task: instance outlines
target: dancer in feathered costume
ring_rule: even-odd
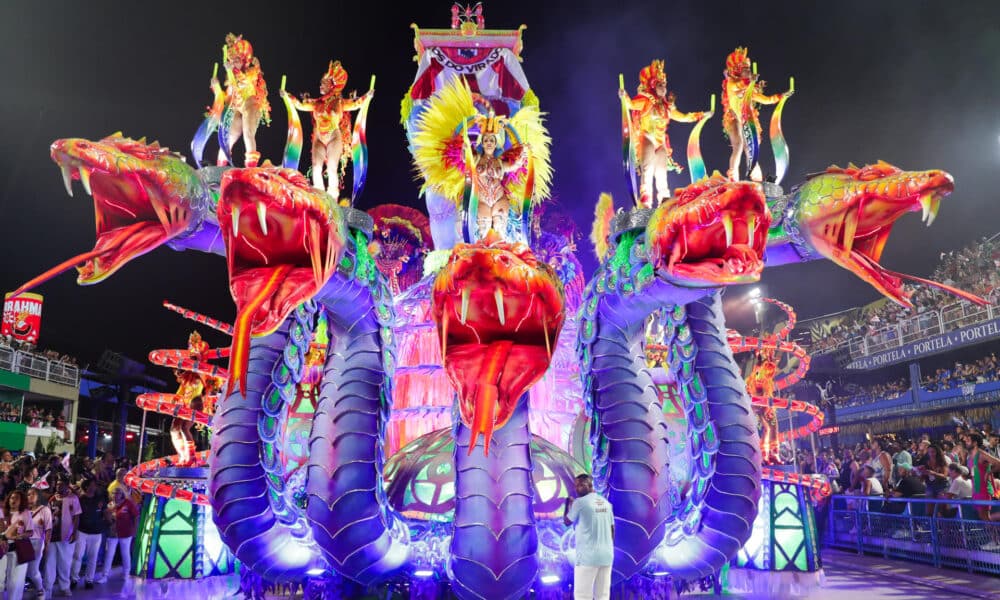
[[[771,399],[775,394],[775,381],[778,371],[778,363],[775,350],[771,349],[761,349],[756,354],[754,365],[750,374],[747,378],[747,390],[750,395]],[[768,406],[762,409],[754,409],[757,417],[759,435],[762,441],[762,451],[763,461],[767,464],[774,464],[777,460],[778,445],[776,412],[772,406]]]
[[[740,180],[740,155],[747,151],[747,143],[742,134],[745,125],[752,124],[752,134],[758,147],[761,139],[758,104],[776,105],[783,97],[792,95],[793,89],[781,94],[767,95],[763,93],[765,82],[759,79],[752,69],[752,64],[746,48],[738,47],[727,57],[722,85],[723,121],[723,129],[729,139],[732,150],[729,165],[728,176],[732,181]],[[755,181],[763,181],[759,165],[753,165],[751,179]],[[752,94],[752,98],[745,98],[748,91]],[[751,137],[750,142],[755,142]]]
[[[218,393],[222,386],[222,381],[216,378],[206,376],[195,372],[178,369],[175,373],[175,377],[180,385],[175,395],[179,402],[185,406],[197,411],[205,411],[204,396]],[[194,422],[188,419],[174,418],[171,424],[170,432],[171,440],[178,454],[180,464],[185,465],[193,462],[195,454],[195,442],[191,429]],[[201,360],[203,356],[209,349],[208,343],[203,340],[199,333],[195,331],[190,334],[188,345],[188,358],[195,360]]]
[[[474,211],[478,231],[475,236],[482,238],[491,229],[508,238],[508,218],[512,204],[522,221],[524,235],[530,224],[525,217],[532,204],[548,197],[551,172],[549,161],[549,135],[542,122],[542,115],[535,106],[525,106],[509,118],[478,110],[474,96],[464,80],[457,79],[436,92],[418,121],[413,137],[415,167],[425,179],[424,188],[440,193],[458,204],[468,195],[467,210]]]
[[[668,181],[668,171],[682,172],[683,168],[673,160],[672,149],[667,131],[671,120],[681,122],[696,122],[705,115],[701,112],[684,113],[676,109],[674,93],[668,93],[663,60],[654,60],[640,71],[637,95],[629,98],[625,89],[620,89],[619,94],[630,110],[632,125],[632,135],[640,137],[635,142],[638,146],[639,169],[641,177],[640,192],[640,203],[645,207],[652,207],[653,187],[655,180],[657,204],[671,196]]]
[[[260,122],[270,123],[270,106],[267,99],[267,89],[258,59],[253,54],[253,50],[249,41],[231,33],[226,36],[224,50],[224,63],[227,73],[225,96],[231,121],[226,138],[227,149],[220,149],[218,160],[220,166],[228,165],[227,152],[242,137],[244,142],[246,167],[256,167],[261,156],[257,150],[255,136]],[[219,87],[218,79],[212,78],[212,89],[216,91]]]
[[[338,198],[341,186],[341,172],[351,157],[343,150],[350,145],[352,123],[348,112],[359,110],[373,94],[373,90],[360,97],[353,94],[348,98],[343,98],[342,94],[347,82],[348,74],[339,61],[331,61],[327,71],[323,76],[320,83],[321,98],[313,99],[306,95],[300,100],[283,90],[281,94],[288,97],[297,110],[313,113],[312,148],[311,153],[313,186]],[[324,167],[328,184],[324,186]]]

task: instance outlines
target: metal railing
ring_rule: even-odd
[[[0,369],[22,374],[35,378],[60,384],[75,387],[79,387],[79,367],[59,361],[54,361],[37,354],[16,350],[6,347],[0,347]]]
[[[884,401],[875,402],[871,404],[837,407],[836,418],[838,424],[847,424],[857,422],[918,413],[923,414],[948,409],[953,411],[991,403],[1000,400],[1000,390],[988,390],[969,395],[962,394],[959,388],[953,388],[954,394],[931,400],[912,401],[899,405]]]
[[[898,347],[950,331],[1000,318],[1000,288],[996,288],[987,297],[989,306],[981,306],[962,301],[944,306],[935,311],[916,314],[865,335],[855,335],[834,346],[818,350],[818,354],[834,352],[846,348],[853,359]]]
[[[11,348],[0,346],[0,370],[4,370],[13,372],[16,352]]]
[[[855,551],[859,554],[872,553],[888,558],[897,558],[929,564],[935,567],[951,567],[979,573],[1000,574],[1000,523],[981,520],[978,512],[985,507],[1000,512],[1000,501],[983,501],[916,498],[893,498],[835,495],[830,498],[830,507],[823,539],[824,546]]]

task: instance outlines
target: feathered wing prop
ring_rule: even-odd
[[[608,193],[602,193],[596,206],[595,211],[595,219],[592,228],[590,238],[595,250],[598,260],[603,260],[608,252],[609,246],[608,239],[614,214],[614,205],[612,196]]]
[[[464,146],[465,132],[481,114],[476,109],[471,90],[463,79],[456,78],[436,91],[417,121],[412,135],[414,162],[417,170],[424,179],[423,190],[431,190],[448,198],[457,204],[462,202],[467,178],[471,170]],[[535,204],[549,197],[552,174],[550,160],[550,137],[543,123],[543,115],[535,105],[526,105],[504,123],[504,133],[513,146],[505,153],[504,162],[513,162],[526,144],[528,155],[522,167],[510,173],[505,181],[511,199],[518,203],[525,199]]]
[[[466,179],[470,169],[463,152],[463,125],[477,115],[471,92],[464,80],[458,78],[438,89],[428,102],[427,107],[417,120],[412,137],[414,162],[417,170],[425,180],[421,191],[431,190],[457,203],[462,202]]]

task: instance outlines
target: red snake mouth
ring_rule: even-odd
[[[521,396],[545,374],[564,319],[562,285],[548,266],[538,262],[526,245],[512,245],[491,236],[476,244],[459,244],[453,251],[448,264],[435,280],[433,296],[433,312],[441,341],[444,364],[450,380],[458,393],[458,407],[462,421],[472,432],[469,448],[470,454],[482,434],[484,452],[488,454],[492,433],[508,422]]]
[[[78,270],[78,285],[92,285],[103,281],[134,259],[155,249],[186,231],[192,222],[192,213],[182,202],[178,202],[164,189],[160,174],[154,170],[121,168],[119,163],[134,163],[138,161],[117,148],[115,144],[127,145],[146,153],[162,151],[157,147],[150,149],[143,144],[115,135],[99,142],[92,142],[81,139],[60,139],[51,145],[51,158],[59,166],[66,192],[73,197],[74,181],[79,181],[87,194],[92,197],[95,217],[96,240],[93,249],[69,258],[20,287],[19,293],[37,286],[73,268]]]
[[[922,212],[922,221],[929,226],[936,220],[942,198],[954,192],[954,179],[945,171],[930,171],[907,173],[883,163],[857,170],[856,177],[870,177],[855,183],[857,193],[837,205],[838,210],[829,215],[809,220],[804,227],[812,244],[819,253],[859,276],[889,298],[904,306],[911,307],[910,295],[904,288],[904,281],[908,280],[926,284],[978,304],[985,305],[985,299],[944,284],[887,269],[879,263],[895,222],[907,212]],[[831,168],[828,172],[853,172]]]
[[[332,200],[322,192],[312,188],[301,174],[291,170],[264,167],[229,171],[222,178],[217,216],[227,251],[230,290],[237,307],[230,381],[242,381],[250,336],[266,335],[276,330],[295,307],[313,297],[331,276],[344,241],[340,222],[336,218]]]
[[[763,256],[771,219],[761,187],[753,182],[731,182],[720,177],[714,177],[694,184],[678,192],[677,196],[657,209],[647,228],[651,260],[670,280],[686,286],[695,287],[753,282],[758,280],[764,268]]]

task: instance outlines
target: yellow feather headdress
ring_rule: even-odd
[[[512,145],[528,145],[534,173],[533,202],[539,202],[549,197],[552,173],[550,161],[550,137],[544,125],[542,114],[535,105],[526,105],[510,118],[483,114],[476,109],[472,92],[464,80],[456,78],[437,90],[416,122],[412,134],[412,141],[415,167],[424,180],[422,191],[431,190],[441,194],[457,203],[462,201],[466,177],[471,166],[465,164],[465,138],[469,129],[478,128],[481,137],[488,133],[498,135],[498,146],[502,146],[507,138]],[[510,194],[514,199],[523,193],[526,182],[522,174],[511,180]]]

